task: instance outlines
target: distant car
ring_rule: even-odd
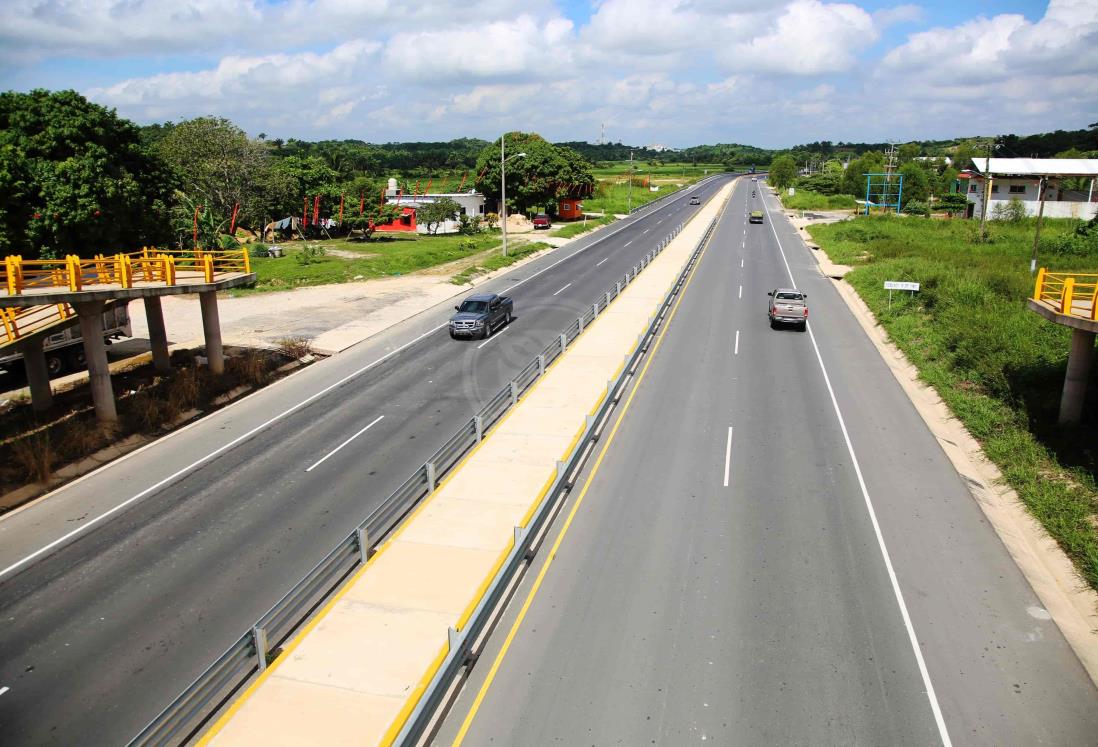
[[[763,211],[756,210],[750,212],[749,217],[749,222],[754,224],[755,223],[762,224],[764,221],[764,215]]]
[[[803,331],[807,327],[808,309],[806,300],[807,295],[795,289],[780,288],[769,292],[768,315],[771,327],[775,328],[782,324],[789,324],[797,326]]]
[[[689,205],[700,205],[700,197],[696,195],[691,197]]]
[[[454,340],[460,337],[481,338],[488,338],[493,331],[511,322],[513,311],[513,302],[510,297],[493,294],[479,294],[468,297],[460,306],[455,306],[456,313],[449,321],[449,333]]]
[[[547,213],[539,213],[533,218],[532,222],[535,229],[549,229],[551,226],[551,220]]]

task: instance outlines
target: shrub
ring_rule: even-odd
[[[282,338],[277,341],[280,353],[287,358],[296,359],[300,359],[311,353],[311,348],[309,342],[305,338],[299,337]]]
[[[26,478],[33,481],[46,483],[52,475],[52,466],[54,455],[51,445],[50,437],[47,431],[14,440],[11,444],[11,450],[16,462],[23,472]]]
[[[499,214],[492,212],[485,214],[483,221],[489,229],[494,229],[499,222]]]
[[[925,216],[929,215],[929,207],[926,202],[912,200],[903,208],[903,212],[907,214]]]
[[[258,242],[251,246],[250,251],[252,257],[267,257],[269,247],[266,243]]]
[[[243,354],[230,358],[227,363],[228,373],[237,377],[243,383],[255,387],[263,386],[269,380],[268,357],[264,351],[253,349],[248,349]]]
[[[1025,207],[1019,198],[1011,198],[1009,202],[996,204],[992,211],[991,216],[993,220],[1011,223],[1018,223],[1026,218],[1026,212]]]
[[[304,266],[320,262],[326,254],[325,248],[319,245],[305,245],[299,252],[295,254],[295,259],[299,265]]]
[[[477,248],[477,242],[472,239],[463,239],[458,242],[458,247],[461,251],[466,252],[474,252]]]

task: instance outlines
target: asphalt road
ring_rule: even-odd
[[[374,339],[310,368],[66,488],[47,502],[0,523],[0,743],[7,745],[124,744],[383,500],[465,421],[605,289],[697,208],[688,205],[689,194],[711,195],[725,180],[722,176],[503,276],[479,290],[507,292],[515,298],[515,321],[488,341],[453,341],[440,325],[450,314],[448,307],[436,308]]]
[[[436,736],[443,745],[463,734],[465,745],[629,744],[922,745],[1098,745],[1098,692],[880,357],[770,197],[770,225],[745,225],[745,212],[763,207],[746,182],[740,184],[614,437],[582,498],[575,490]],[[791,285],[790,273],[809,297],[812,333],[769,329],[766,291]],[[576,516],[562,538],[559,529],[573,510]]]

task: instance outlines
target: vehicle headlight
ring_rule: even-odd
[[[484,324],[484,320],[480,319],[474,321],[474,326],[483,326]]]

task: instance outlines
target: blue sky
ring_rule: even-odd
[[[494,137],[503,129],[535,130],[555,140],[595,140],[604,124],[609,140],[682,146],[706,142],[739,142],[774,147],[821,139],[881,141],[1080,128],[1098,120],[1098,7],[1095,0],[927,2],[792,0],[526,0],[470,0],[460,3],[326,0],[182,0],[169,4],[148,0],[7,0],[0,9],[0,89],[73,88],[141,123],[213,114],[230,118],[250,132],[285,138],[444,139],[461,136]]]

